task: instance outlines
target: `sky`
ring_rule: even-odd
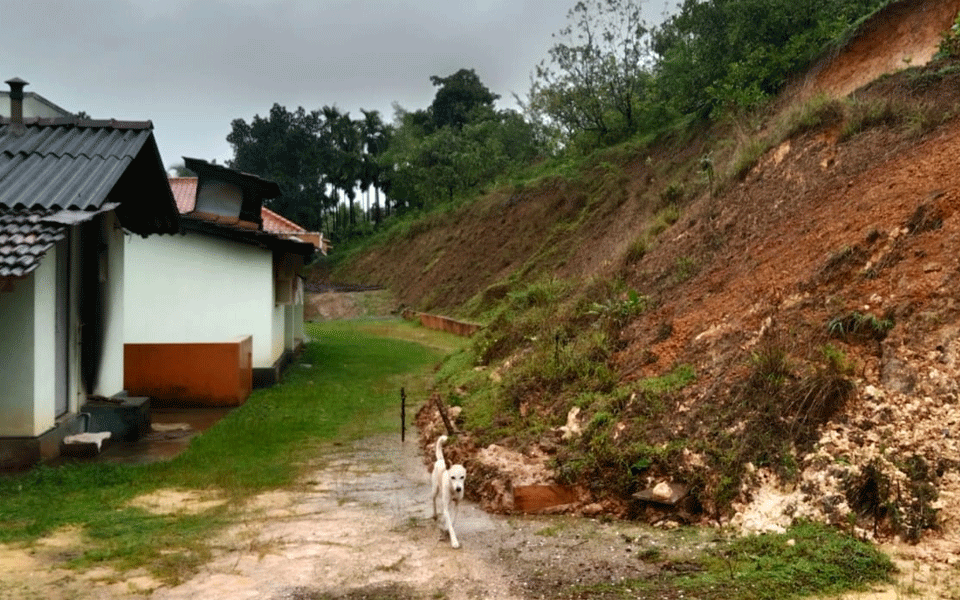
[[[184,155],[224,163],[233,156],[227,139],[233,119],[267,115],[274,102],[293,110],[301,106],[310,111],[331,104],[359,119],[360,109],[379,110],[387,122],[394,120],[394,103],[409,111],[428,107],[436,91],[429,77],[450,75],[462,68],[474,69],[483,84],[500,96],[498,108],[514,108],[513,95],[527,96],[531,73],[555,42],[553,35],[569,24],[567,15],[576,0],[0,0],[0,82],[17,76],[30,83],[24,91],[36,93],[72,112],[84,111],[96,119],[151,120],[164,165],[182,164]],[[666,11],[675,12],[677,0],[646,0],[642,4],[647,24],[660,23]]]

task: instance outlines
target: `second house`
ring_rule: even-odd
[[[186,158],[184,164],[198,176],[170,180],[181,215],[182,235],[146,238],[129,237],[125,257],[125,299],[129,308],[124,315],[124,387],[132,394],[152,397],[161,404],[178,405],[232,406],[244,403],[252,388],[273,384],[279,379],[280,373],[303,342],[303,287],[299,273],[317,250],[313,243],[263,229],[263,201],[280,195],[277,183],[201,160]]]

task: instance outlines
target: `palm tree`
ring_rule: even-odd
[[[373,220],[378,226],[381,219],[380,205],[381,169],[378,159],[387,147],[389,130],[387,125],[385,125],[378,111],[360,109],[365,117],[361,123],[363,143],[362,171],[363,175],[361,182],[362,188],[366,190],[372,187],[374,192]]]

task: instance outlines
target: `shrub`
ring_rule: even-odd
[[[938,56],[943,57],[960,58],[960,13],[959,11],[950,29],[945,32],[939,46]]]
[[[647,238],[641,235],[632,242],[628,247],[624,256],[624,262],[628,265],[638,262],[646,255],[649,245]]]
[[[861,313],[857,311],[835,317],[828,322],[827,329],[830,336],[843,341],[862,341],[871,340],[882,341],[893,327],[894,323],[892,317],[878,317],[874,315]]]

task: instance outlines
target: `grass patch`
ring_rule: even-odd
[[[658,236],[679,220],[681,213],[678,205],[674,204],[670,204],[660,209],[656,213],[647,229],[647,237],[652,239]]]
[[[178,581],[209,557],[207,544],[219,529],[231,522],[232,512],[243,499],[260,492],[293,483],[322,443],[397,429],[396,416],[400,387],[405,387],[409,398],[425,397],[432,366],[462,341],[400,321],[342,321],[306,325],[313,340],[279,385],[253,392],[248,401],[194,440],[185,452],[170,461],[145,465],[123,465],[90,462],[72,463],[58,467],[40,466],[28,472],[0,478],[0,543],[32,542],[63,527],[80,527],[84,549],[67,564],[76,568],[104,564],[120,569],[144,567],[166,581]],[[215,491],[229,501],[198,514],[155,515],[128,505],[132,498],[162,488]]]
[[[644,561],[658,563],[657,574],[640,579],[630,579],[614,582],[574,586],[569,597],[632,598],[696,598],[702,600],[789,600],[804,598],[833,597],[848,591],[862,591],[875,584],[889,581],[894,568],[889,558],[870,545],[835,529],[823,525],[803,522],[796,524],[783,534],[766,534],[716,541],[699,551],[680,555],[674,550],[651,548],[643,550],[637,557]]]
[[[864,589],[869,584],[887,580],[893,567],[889,559],[870,545],[826,526],[810,523],[800,523],[783,534],[769,534],[739,538],[717,548],[701,562],[703,570],[692,574],[677,574],[672,585],[686,594],[705,599],[784,600]]]

